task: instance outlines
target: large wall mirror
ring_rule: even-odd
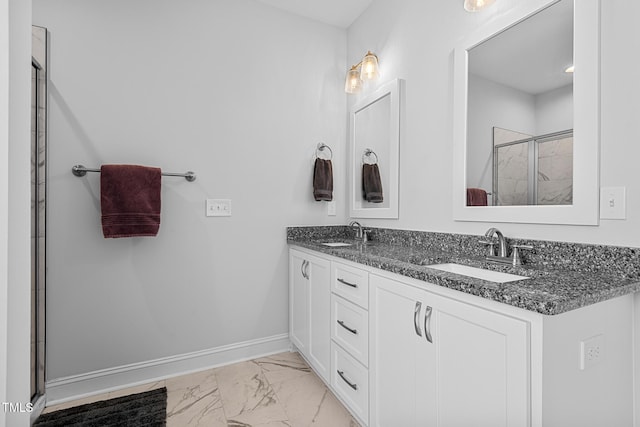
[[[382,85],[374,92],[364,97],[354,104],[350,112],[350,216],[356,218],[398,218],[400,118],[400,97],[402,80],[397,79]]]
[[[472,36],[455,51],[454,100],[454,216],[455,220],[594,225],[598,223],[599,89],[599,0],[556,0],[530,2],[503,15]]]

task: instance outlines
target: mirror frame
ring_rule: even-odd
[[[456,221],[506,222],[517,223],[596,225],[599,223],[599,157],[600,125],[600,0],[574,0],[574,64],[575,68],[573,88],[574,92],[574,144],[573,205],[501,206],[466,207],[467,157],[466,143],[467,131],[468,50],[559,1],[560,0],[531,2],[502,15],[485,25],[454,50],[453,133],[453,216]]]
[[[350,201],[350,217],[355,218],[378,218],[397,219],[399,215],[399,159],[401,112],[401,94],[403,83],[403,79],[395,79],[380,86],[377,90],[365,96],[353,105],[349,113],[350,119],[349,142],[350,161],[349,165],[350,187],[349,195]],[[361,155],[355,152],[356,148],[355,133],[355,118],[357,113],[386,96],[390,96],[389,133],[388,137],[389,149],[389,171],[380,171],[389,174],[389,188],[383,188],[384,195],[389,201],[388,207],[381,208],[375,207],[362,208],[356,207],[356,194],[361,191],[362,186],[361,175]]]

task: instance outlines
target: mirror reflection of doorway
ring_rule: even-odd
[[[44,405],[43,398],[45,390],[45,312],[46,270],[46,226],[47,162],[47,81],[46,65],[47,33],[45,28],[33,26],[32,31],[31,126],[31,276],[31,401],[36,409]]]

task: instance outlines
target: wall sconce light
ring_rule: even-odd
[[[480,10],[489,6],[495,2],[495,0],[465,0],[464,3],[464,9],[469,12],[475,12]]]
[[[345,91],[350,94],[358,93],[362,88],[362,84],[364,80],[373,80],[379,78],[378,57],[369,50],[362,60],[357,64],[352,66],[348,72],[346,78],[345,87]]]

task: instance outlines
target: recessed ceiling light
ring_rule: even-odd
[[[574,71],[574,66],[572,65],[570,66],[569,66],[565,69],[565,73],[573,73]]]

